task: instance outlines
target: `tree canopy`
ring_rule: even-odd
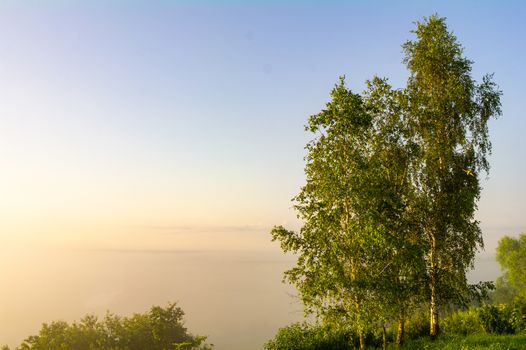
[[[504,273],[503,275],[497,279],[497,289],[508,289],[509,294],[526,297],[526,233],[522,233],[517,238],[506,236],[500,239],[497,248],[497,253],[496,257]]]
[[[272,231],[273,239],[280,241],[283,250],[297,253],[297,266],[286,272],[286,279],[296,285],[308,310],[326,319],[333,317],[352,323],[361,332],[394,319],[400,321],[402,337],[404,311],[426,299],[429,304],[431,337],[438,335],[438,306],[450,301],[461,301],[469,291],[465,272],[472,267],[475,251],[483,245],[479,224],[474,217],[481,189],[480,175],[489,170],[487,156],[491,150],[487,124],[489,118],[500,115],[500,92],[489,74],[479,84],[471,76],[471,61],[463,57],[463,48],[446,26],[445,19],[435,15],[416,23],[416,40],[406,42],[403,46],[409,77],[405,89],[393,89],[385,78],[375,77],[366,83],[365,93],[356,94],[346,87],[343,77],[331,92],[331,100],[321,112],[310,117],[305,129],[315,136],[306,146],[306,183],[294,199],[294,206],[303,225],[298,233],[277,225]]]
[[[205,344],[206,336],[195,336],[189,333],[184,325],[184,311],[174,303],[170,303],[166,307],[154,306],[147,313],[135,314],[129,317],[122,317],[108,313],[101,321],[95,315],[87,315],[78,322],[69,323],[64,321],[55,321],[44,324],[37,335],[30,336],[15,350],[145,350],[210,350],[212,346]]]

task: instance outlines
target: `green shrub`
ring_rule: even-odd
[[[324,325],[311,325],[304,323],[295,323],[286,327],[279,329],[274,339],[271,340],[265,344],[265,350],[324,350],[328,349],[337,350],[344,350],[353,349],[353,341],[354,335],[349,331],[345,331],[341,329],[332,328]]]
[[[462,335],[475,334],[484,332],[484,327],[483,327],[479,316],[479,312],[477,308],[470,308],[467,310],[459,310],[444,318],[441,325],[442,331],[446,334],[457,334]]]
[[[174,349],[187,350],[210,350],[211,346],[205,343],[206,337],[202,336],[195,336],[189,333],[184,325],[184,311],[174,303],[170,303],[165,307],[154,306],[148,312],[141,314],[135,314],[129,317],[120,317],[109,313],[102,321],[92,315],[87,315],[78,322],[68,323],[64,321],[55,321],[48,324],[44,324],[38,334],[29,337],[16,349],[25,350],[156,350]]]
[[[497,305],[485,305],[479,308],[479,318],[482,325],[485,331],[489,333],[502,334],[511,334],[515,333],[515,328],[512,323],[511,319],[512,313],[512,308],[508,306],[503,304]]]
[[[429,335],[429,322],[426,310],[418,310],[409,316],[405,323],[405,330],[407,339],[416,339],[421,337],[425,337]],[[396,334],[396,329],[393,329],[394,334]],[[393,326],[396,327],[396,324]]]
[[[510,305],[511,309],[510,314],[511,322],[516,332],[526,332],[526,297],[516,297]]]

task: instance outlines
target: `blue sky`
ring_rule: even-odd
[[[483,226],[497,233],[513,234],[526,227],[523,217],[525,188],[524,101],[522,96],[526,50],[521,41],[526,30],[522,16],[525,6],[519,2],[369,2],[247,2],[179,1],[89,2],[75,1],[25,2],[3,1],[0,6],[0,28],[4,36],[0,39],[1,143],[5,159],[4,190],[8,193],[3,203],[14,227],[29,217],[64,217],[94,223],[120,217],[119,225],[165,225],[258,225],[265,227],[295,220],[290,201],[303,182],[303,147],[309,137],[302,129],[308,116],[321,110],[338,76],[345,74],[350,87],[361,92],[365,80],[376,74],[389,78],[395,87],[403,86],[406,76],[400,45],[412,35],[413,22],[436,12],[448,18],[447,23],[465,47],[467,57],[474,60],[473,75],[479,80],[484,73],[493,73],[503,92],[503,118],[490,124],[494,147],[493,166],[481,203],[479,216]]]

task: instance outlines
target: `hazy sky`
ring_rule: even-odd
[[[390,78],[394,87],[402,87],[407,76],[399,46],[411,37],[412,22],[437,12],[448,18],[447,22],[466,49],[464,54],[474,61],[473,74],[479,81],[484,73],[493,73],[503,93],[503,117],[489,125],[494,148],[489,179],[485,183],[478,214],[487,244],[486,254],[492,255],[499,237],[526,231],[526,153],[524,92],[526,52],[525,2],[445,1],[434,2],[348,1],[308,2],[246,1],[63,1],[0,1],[0,277],[0,342],[17,342],[42,322],[57,318],[77,318],[88,311],[111,308],[121,312],[143,311],[152,304],[181,299],[175,292],[171,299],[164,294],[149,298],[138,292],[124,304],[112,302],[132,283],[105,289],[108,278],[85,280],[80,270],[95,276],[106,267],[101,261],[90,270],[87,256],[64,268],[74,251],[111,252],[111,261],[126,261],[111,270],[132,278],[140,259],[122,258],[122,250],[216,252],[266,252],[279,261],[278,246],[269,242],[268,230],[275,223],[298,227],[290,201],[303,182],[303,148],[309,137],[302,129],[309,115],[321,111],[338,76],[346,74],[349,86],[358,93],[364,89],[364,81],[376,74]],[[45,303],[49,308],[26,314],[19,324],[10,322],[31,298],[35,308]],[[55,274],[57,265],[69,281],[53,276],[46,298],[38,294],[39,281]],[[259,291],[280,293],[281,264],[267,290],[261,285]],[[74,297],[60,310],[62,294],[87,296],[81,308]],[[228,279],[236,280],[237,273],[233,263],[224,269]],[[194,258],[180,264],[206,263]],[[149,281],[160,284],[165,275]],[[276,324],[267,325],[271,335]],[[160,260],[147,266],[161,266]]]

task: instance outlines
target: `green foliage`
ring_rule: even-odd
[[[297,266],[286,272],[285,279],[296,285],[307,310],[325,318],[339,318],[343,324],[352,324],[360,335],[363,343],[365,333],[403,319],[405,314],[425,298],[430,302],[432,336],[438,334],[438,312],[440,304],[453,302],[464,303],[473,296],[466,280],[466,271],[473,266],[474,253],[482,244],[481,230],[474,216],[481,189],[478,175],[489,170],[487,157],[491,149],[487,126],[489,118],[500,115],[500,93],[489,74],[478,85],[471,76],[471,62],[463,56],[463,48],[447,28],[444,17],[432,16],[417,24],[415,41],[404,43],[405,62],[410,74],[406,89],[394,90],[385,79],[376,77],[367,82],[367,90],[362,94],[356,94],[346,88],[343,77],[331,92],[331,100],[321,112],[310,117],[305,129],[315,137],[308,143],[305,169],[306,183],[294,199],[295,208],[304,225],[298,233],[279,226],[271,231],[274,240],[280,241],[283,251],[297,253]]]
[[[497,291],[505,295],[509,298],[518,295],[526,296],[526,274],[523,272],[526,271],[526,234],[523,233],[516,238],[506,236],[501,239],[498,244],[496,257],[501,266],[504,271],[504,275],[497,280]]]
[[[511,309],[509,306],[502,304],[498,305],[485,305],[479,309],[479,316],[482,326],[487,333],[504,334],[511,334],[515,333],[515,329],[511,319]]]
[[[421,309],[417,309],[417,310],[407,317],[405,321],[405,327],[408,339],[416,339],[427,336],[429,333],[429,317],[428,313]]]
[[[78,322],[70,324],[63,321],[55,321],[49,324],[44,324],[38,334],[28,337],[17,350],[157,350],[208,350],[212,347],[205,343],[206,337],[200,336],[194,336],[188,333],[183,320],[184,312],[174,303],[170,303],[165,307],[153,306],[148,313],[140,314],[135,314],[130,317],[121,317],[109,314],[101,321],[96,316],[87,315]]]
[[[504,276],[499,276],[496,281],[496,286],[495,290],[491,294],[491,302],[498,304],[504,304],[512,302],[517,295],[516,289],[512,287]]]
[[[443,330],[446,335],[465,335],[485,333],[492,334],[512,334],[526,332],[526,298],[518,297],[508,304],[487,304],[477,308],[471,307],[466,310],[457,310],[446,317],[443,321],[442,326]]]
[[[511,322],[516,332],[526,332],[526,297],[516,297],[510,305],[511,309]]]
[[[513,334],[526,332],[526,298],[515,298],[510,304],[494,305],[488,305],[453,311],[441,321],[442,335],[431,343],[427,338],[428,330],[428,316],[424,309],[417,309],[405,318],[406,342],[402,349],[526,349],[526,345],[520,345],[526,340],[526,336],[504,336]],[[297,323],[279,330],[274,339],[268,342],[265,347],[266,350],[327,349],[354,349],[359,347],[359,333],[349,325],[345,327],[329,323],[312,325]],[[383,334],[377,331],[365,333],[365,347],[377,349],[382,347]],[[386,329],[387,344],[389,349],[395,349],[396,322]]]
[[[488,333],[505,334],[511,334],[526,331],[526,298],[522,297],[516,297],[510,304],[503,304],[485,305],[479,309],[479,317],[484,328]]]
[[[404,132],[398,92],[392,90],[385,80],[376,77],[368,83],[368,89],[364,96],[356,95],[346,88],[342,79],[331,93],[332,100],[323,111],[310,117],[306,128],[317,136],[307,146],[306,184],[295,199],[295,208],[305,223],[299,234],[278,226],[272,230],[273,240],[280,240],[283,251],[292,251],[299,255],[297,266],[286,273],[286,279],[296,285],[306,306],[326,318],[339,317],[353,324],[362,334],[397,316],[408,307],[415,292],[414,284],[420,285],[424,267],[417,232],[413,230],[413,218],[407,204],[410,194],[406,175],[412,150],[411,145],[404,141]]]
[[[408,318],[406,325],[408,332],[407,342],[400,348],[410,350],[434,349],[441,350],[514,350],[526,349],[526,335],[497,335],[497,333],[486,333],[483,328],[479,316],[480,308],[471,308],[466,310],[458,311],[444,318],[442,323],[443,331],[442,335],[435,340],[431,341],[425,336],[428,330],[422,313],[417,313]],[[355,349],[359,346],[357,333],[350,329],[345,329],[324,325],[312,325],[296,323],[279,330],[274,338],[265,345],[265,350],[298,350]],[[378,349],[382,347],[381,336],[369,333],[367,337],[367,349]],[[398,347],[392,342],[393,330],[389,330],[388,335],[388,349],[397,349]]]
[[[526,350],[526,335],[495,335],[475,334],[477,335],[461,336],[443,336],[433,341],[423,338],[409,342],[402,348],[406,350]]]
[[[479,306],[492,300],[492,296],[494,295],[495,289],[495,283],[491,281],[487,281],[483,282],[482,281],[476,284],[469,284],[469,292],[466,299],[464,303],[459,305],[463,307],[474,306]]]
[[[484,332],[484,328],[482,325],[480,318],[479,309],[472,307],[466,310],[459,310],[449,315],[443,319],[442,324],[442,331],[446,334],[451,335],[455,334],[460,335],[464,335],[475,334]]]
[[[423,243],[426,248],[427,274],[429,282],[431,323],[431,336],[438,334],[438,311],[440,304],[450,301],[463,302],[469,290],[466,280],[466,271],[473,266],[475,252],[483,243],[479,224],[475,217],[476,203],[480,195],[479,173],[489,171],[487,156],[491,152],[487,123],[490,117],[500,115],[500,93],[490,75],[484,76],[478,85],[471,76],[471,61],[463,56],[463,49],[457,39],[447,28],[444,17],[432,16],[418,23],[415,32],[417,40],[407,42],[403,46],[406,55],[405,62],[410,72],[406,90],[410,129],[413,133],[412,137],[419,152],[412,166],[413,185],[416,193],[415,206],[419,207]]]
[[[353,349],[353,340],[354,336],[352,332],[320,325],[313,325],[296,323],[280,329],[279,329],[274,339],[266,343],[264,348],[267,350],[327,350],[325,349],[342,350]]]

